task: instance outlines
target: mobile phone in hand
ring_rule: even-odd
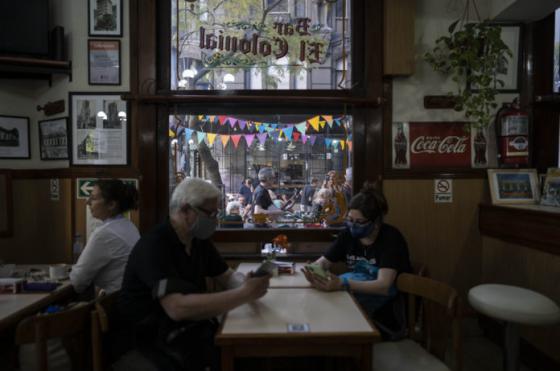
[[[267,275],[272,275],[273,273],[274,268],[276,267],[275,264],[269,261],[264,261],[257,269],[257,270],[252,273],[253,278],[254,277],[261,277]]]
[[[328,277],[328,273],[327,272],[321,265],[317,264],[309,264],[305,266],[305,267],[314,274],[315,274],[323,278],[327,278]]]

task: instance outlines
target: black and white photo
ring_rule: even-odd
[[[68,160],[68,153],[67,118],[62,118],[39,121],[39,134],[40,152],[41,160]]]
[[[120,37],[122,36],[122,0],[88,0],[88,12],[89,36]]]
[[[5,159],[28,159],[31,157],[30,152],[29,121],[29,117],[8,116],[0,115],[0,158]]]
[[[120,93],[74,93],[70,92],[71,136],[71,165],[126,165],[128,161],[128,144],[127,103],[120,98]],[[84,102],[88,102],[86,110]]]

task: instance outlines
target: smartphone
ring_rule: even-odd
[[[313,273],[323,278],[327,278],[328,276],[328,274],[326,270],[322,268],[322,266],[318,264],[309,264],[305,266]]]
[[[264,261],[257,269],[257,270],[252,273],[253,278],[254,277],[261,277],[267,275],[272,275],[275,268],[275,264],[269,261]]]

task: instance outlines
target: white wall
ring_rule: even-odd
[[[87,39],[96,37],[88,37],[87,8],[88,0],[51,0],[51,28],[57,25],[64,26],[66,52],[68,59],[72,61],[72,82],[64,75],[54,75],[52,87],[44,80],[20,80],[0,79],[0,115],[26,116],[30,118],[31,160],[0,160],[0,168],[25,169],[54,168],[69,167],[69,161],[41,161],[39,152],[38,125],[39,120],[68,116],[68,92],[124,92],[129,90],[130,83],[129,40],[129,19],[128,14],[129,0],[123,0],[123,36],[118,38],[121,42],[121,86],[88,86],[87,47]],[[36,106],[63,99],[66,101],[66,113],[48,117],[36,110]]]
[[[457,112],[450,109],[424,109],[423,104],[424,95],[445,95],[449,92],[455,92],[457,88],[454,82],[449,78],[432,70],[428,63],[424,61],[423,55],[434,47],[436,39],[448,33],[448,26],[455,20],[460,18],[464,9],[464,5],[461,1],[420,0],[416,2],[415,41],[416,62],[415,72],[412,76],[395,78],[393,88],[393,121],[397,122],[420,121],[467,121],[462,112]],[[495,150],[493,129],[491,128],[489,135],[489,166],[495,166]],[[497,98],[499,108],[503,102],[512,101],[516,94],[500,94]],[[482,19],[487,18],[489,9],[479,2],[479,11]],[[474,14],[471,8],[470,15]]]

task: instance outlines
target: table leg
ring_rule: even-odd
[[[517,324],[510,322],[506,322],[505,326],[504,335],[504,352],[503,367],[504,371],[519,371],[519,327]]]
[[[373,356],[373,346],[370,344],[366,344],[361,346],[361,349],[359,363],[359,369],[363,371],[370,371],[372,370]]]
[[[222,367],[221,371],[234,371],[234,353],[232,347],[224,346],[223,346],[221,350],[221,361]]]

